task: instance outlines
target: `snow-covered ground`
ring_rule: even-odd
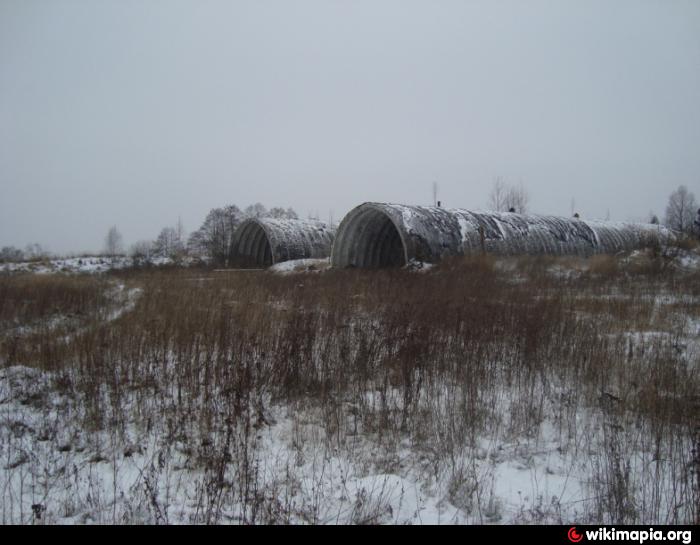
[[[684,250],[680,252],[676,259],[677,266],[683,269],[690,271],[695,271],[700,270],[700,254],[697,252]]]
[[[112,270],[118,270],[135,266],[134,258],[119,256],[117,257],[80,257],[53,259],[40,261],[0,263],[0,272],[16,273],[23,272],[42,274],[65,273],[79,274],[81,273],[88,274],[103,273]],[[152,257],[145,262],[140,260],[137,265],[164,266],[175,264],[174,260],[168,257]],[[196,261],[192,259],[185,259],[178,262],[180,265],[187,266],[192,264]]]
[[[0,273],[28,272],[40,274],[63,273],[100,273],[132,267],[135,261],[129,257],[74,257],[39,261],[12,263],[0,263]],[[279,262],[268,268],[270,272],[285,274],[289,273],[316,272],[330,268],[330,258],[323,259],[302,259]],[[547,270],[552,276],[564,279],[574,279],[589,270],[591,261],[587,259],[572,257],[567,262],[566,258],[557,260]],[[687,250],[679,249],[667,257],[669,267],[686,272],[700,271],[700,253],[696,250]],[[643,261],[648,258],[648,250],[636,250],[621,258],[623,262]],[[504,271],[508,270],[515,271],[517,263],[514,259],[496,258],[496,267]],[[176,264],[170,257],[151,257],[147,263],[151,266],[164,266]],[[435,265],[430,263],[411,261],[405,268],[415,271],[428,271]],[[184,259],[177,263],[186,266],[194,264],[196,259]]]
[[[277,263],[268,268],[270,272],[283,274],[303,272],[317,272],[329,268],[330,264],[328,258],[318,259],[310,258],[308,259],[302,259],[285,261]]]
[[[450,463],[438,463],[432,452],[417,450],[408,441],[389,447],[362,431],[346,436],[343,449],[328,447],[325,431],[312,412],[299,414],[279,405],[268,411],[251,432],[245,469],[239,459],[233,481],[227,472],[224,477],[202,463],[224,444],[172,432],[167,421],[154,421],[147,427],[130,423],[124,433],[88,429],[82,403],[54,388],[55,377],[31,368],[16,366],[0,370],[0,522],[7,523],[39,522],[50,523],[128,523],[255,522],[255,501],[277,513],[256,514],[260,520],[323,524],[348,523],[425,524],[496,523],[569,523],[591,521],[605,449],[610,449],[608,431],[613,424],[590,413],[576,415],[577,438],[562,436],[562,425],[547,417],[534,437],[525,433],[509,438],[497,433],[464,447]],[[661,479],[660,493],[672,499],[673,482],[651,448],[635,453],[633,486],[643,486],[646,478]],[[245,494],[244,485],[255,491],[255,500]]]
[[[110,270],[116,270],[125,268],[133,265],[133,259],[126,257],[117,257],[113,258],[105,257],[77,257],[75,258],[55,259],[42,261],[13,263],[0,263],[0,272],[29,272],[39,274],[64,273],[85,273],[89,274],[106,272]]]
[[[66,413],[79,410],[71,399],[50,388],[51,379],[45,374],[23,366],[0,370],[0,430],[1,440],[2,522],[26,523],[36,521],[36,510],[40,508],[44,523],[129,522],[164,522],[175,523],[204,522],[211,507],[207,487],[211,475],[194,465],[196,445],[177,440],[167,443],[163,422],[155,422],[152,430],[143,430],[132,426],[123,438],[103,432],[89,432],[64,418]],[[459,510],[410,476],[369,471],[362,466],[371,455],[371,446],[358,436],[350,452],[334,453],[323,449],[323,430],[290,414],[281,407],[265,416],[272,423],[257,430],[252,455],[256,470],[255,485],[261,493],[278,495],[279,506],[290,523],[382,522],[387,523],[457,523],[466,520]],[[238,507],[216,515],[222,521],[240,522],[251,516],[242,501]],[[237,488],[240,483],[227,483],[227,487]],[[403,453],[409,460],[410,450]]]
[[[461,474],[432,473],[426,454],[415,453],[407,442],[387,452],[360,434],[349,438],[346,449],[338,453],[324,447],[324,431],[309,416],[293,415],[280,406],[265,416],[268,423],[256,431],[253,457],[257,469],[256,484],[266,494],[279,494],[280,509],[296,523],[347,523],[360,522],[444,524],[525,521],[537,516],[538,509],[543,516],[575,519],[576,504],[584,500],[580,470],[559,451],[555,432],[535,444],[496,443],[487,439],[457,462]],[[2,522],[35,522],[38,508],[47,523],[106,522],[201,522],[206,502],[204,490],[209,475],[193,466],[193,444],[165,440],[164,422],[156,422],[150,431],[131,426],[122,438],[103,432],[89,432],[65,415],[80,411],[74,400],[53,389],[51,376],[31,368],[15,366],[0,371],[0,481],[2,485]],[[246,515],[244,506],[222,513],[224,520],[242,521]],[[484,498],[473,498],[476,487],[488,492]]]
[[[134,308],[137,301],[142,292],[141,288],[135,287],[127,288],[124,283],[115,281],[108,281],[109,288],[105,290],[105,306],[94,316],[65,314],[59,311],[56,312],[46,319],[18,325],[5,326],[0,332],[3,336],[26,337],[40,332],[49,333],[58,331],[71,332],[63,337],[66,342],[75,337],[88,328],[83,324],[90,318],[98,319],[105,323],[118,319],[122,314],[130,312]]]
[[[354,399],[340,400],[342,420],[330,430],[319,406],[292,406],[265,398],[265,409],[247,416],[230,429],[187,428],[177,419],[184,402],[174,388],[152,397],[137,389],[122,391],[115,413],[95,415],[90,410],[94,395],[104,396],[104,406],[111,406],[108,390],[82,391],[74,386],[72,372],[49,372],[15,364],[0,369],[0,523],[164,523],[239,522],[434,524],[492,523],[601,523],[601,482],[619,479],[625,495],[617,500],[627,509],[644,509],[643,501],[653,497],[660,522],[671,520],[674,510],[689,511],[688,505],[679,505],[679,465],[659,455],[656,444],[645,440],[641,420],[624,421],[614,408],[626,390],[603,390],[596,406],[577,405],[577,385],[557,383],[553,377],[541,376],[528,395],[542,401],[538,414],[521,414],[527,403],[505,384],[489,394],[496,400],[492,429],[466,441],[435,416],[441,410],[430,404],[434,425],[422,431],[426,438],[419,446],[406,434],[391,432],[396,441],[389,441],[378,431],[365,428]],[[608,333],[629,343],[629,356],[643,354],[660,341],[672,346],[679,365],[694,368],[700,360],[700,321],[679,311],[670,315],[677,323],[673,331],[625,331]],[[114,282],[108,293],[111,303],[102,317],[105,322],[128,318],[142,294],[140,289]],[[680,293],[657,293],[638,297],[660,311],[698,304],[697,297]],[[280,263],[272,272],[314,271],[327,265],[327,259]],[[693,441],[679,429],[677,452],[689,454]],[[446,384],[434,386],[433,392],[444,388],[445,394],[422,402],[444,404],[452,391]],[[366,392],[366,406],[375,406],[379,397],[393,394],[389,392]],[[453,433],[457,442],[448,451],[432,450],[429,445],[445,445]],[[599,296],[613,302],[625,296],[614,292]],[[164,355],[161,364],[165,373],[172,362]],[[76,263],[76,269],[100,265]]]

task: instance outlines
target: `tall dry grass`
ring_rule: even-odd
[[[335,270],[314,274],[280,276],[263,272],[225,273],[185,270],[122,272],[104,280],[85,277],[0,277],[0,315],[3,324],[47,319],[55,311],[86,316],[71,337],[46,327],[26,336],[7,334],[0,338],[0,361],[5,366],[23,364],[55,372],[56,387],[80,403],[80,426],[92,432],[105,432],[127,443],[132,429],[159,429],[163,461],[177,449],[186,454],[187,463],[204,471],[195,522],[222,522],[235,504],[240,523],[322,521],[320,502],[298,506],[291,500],[290,480],[272,485],[262,477],[259,429],[270,424],[271,407],[286,406],[291,413],[317,414],[325,434],[320,440],[328,450],[352,449],[354,436],[366,437],[382,454],[374,461],[388,472],[399,471],[397,449],[403,444],[420,453],[425,472],[450,476],[450,500],[479,521],[499,521],[500,508],[489,487],[488,477],[475,471],[470,461],[478,457],[484,437],[536,445],[553,432],[567,454],[587,461],[589,497],[581,516],[593,523],[691,523],[700,521],[700,375],[696,349],[687,344],[700,315],[700,276],[660,273],[656,264],[626,266],[613,258],[598,258],[579,274],[564,278],[549,273],[558,260],[529,258],[504,263],[487,257],[449,260],[430,272]],[[108,290],[114,281],[143,290],[134,310],[111,322],[100,309],[108,305]],[[168,512],[157,492],[165,461],[145,477],[143,508],[152,522],[168,522]],[[554,502],[524,515],[524,520],[561,521]],[[374,511],[357,511],[357,522],[376,522]]]

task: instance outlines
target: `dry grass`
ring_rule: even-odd
[[[581,274],[565,278],[547,273],[553,265],[571,266],[571,261],[527,258],[503,263],[484,256],[450,261],[426,273],[353,270],[282,276],[258,271],[224,275],[180,270],[124,272],[107,281],[88,277],[0,277],[0,318],[4,324],[48,319],[55,312],[88,316],[71,339],[46,327],[25,338],[5,334],[0,345],[0,361],[5,366],[22,364],[56,372],[56,386],[80,403],[81,427],[126,438],[132,428],[159,427],[164,445],[187,445],[189,462],[204,471],[196,522],[219,522],[232,504],[242,506],[235,519],[244,522],[319,521],[321,505],[294,506],[289,497],[291,477],[272,492],[260,473],[256,430],[269,424],[271,408],[282,405],[297,415],[318,415],[324,449],[347,450],[358,433],[377,446],[377,466],[398,471],[397,444],[408,444],[422,456],[425,471],[451,475],[450,499],[480,521],[499,520],[500,506],[489,494],[488,480],[469,469],[482,437],[498,437],[500,441],[541,441],[544,421],[554,426],[564,451],[575,455],[596,444],[597,452],[587,456],[592,497],[581,514],[588,521],[625,523],[696,523],[700,521],[700,375],[696,348],[687,347],[700,314],[700,276],[659,274],[653,265],[628,267],[614,257],[595,257]],[[108,290],[114,280],[143,290],[133,311],[113,321],[107,320]],[[151,493],[145,507],[151,521],[167,522],[167,513],[151,482]],[[557,509],[550,505],[523,515],[525,520],[557,521]],[[373,522],[375,511],[363,506],[356,520]],[[581,416],[586,414],[591,428],[582,429]]]

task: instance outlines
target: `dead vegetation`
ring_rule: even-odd
[[[7,376],[0,407],[5,475],[2,521],[37,522],[31,505],[42,505],[43,521],[57,522],[80,515],[83,522],[235,522],[252,523],[400,521],[385,489],[393,477],[412,478],[454,508],[463,522],[696,523],[700,522],[700,380],[698,335],[700,331],[700,275],[660,267],[654,255],[634,261],[602,256],[586,262],[551,258],[497,259],[486,257],[450,260],[427,272],[330,270],[317,274],[276,275],[264,272],[220,274],[185,270],[120,272],[110,277],[0,276],[0,360]],[[533,475],[556,474],[578,492],[573,495],[533,486],[516,506],[498,476],[506,467]],[[91,452],[92,464],[111,467],[113,489],[69,468],[82,452]],[[54,314],[84,316],[71,335],[45,326],[17,336],[17,324],[48,322]],[[107,310],[115,282],[142,292],[129,312],[116,317]],[[19,396],[39,411],[30,431],[6,409]],[[32,379],[36,391],[11,384],[18,365],[44,371]],[[131,489],[117,489],[117,472],[138,459],[138,471]],[[271,452],[265,431],[286,426],[283,455]],[[29,447],[39,442],[55,455],[42,468]],[[356,483],[369,475],[390,475],[374,490]],[[18,492],[18,482],[32,488],[31,503]],[[185,500],[179,484],[185,473],[191,477]],[[328,501],[342,486],[347,500]],[[339,475],[341,483],[327,484],[326,474]]]

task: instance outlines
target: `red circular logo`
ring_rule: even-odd
[[[571,542],[577,543],[581,541],[583,539],[583,535],[576,532],[576,527],[571,527],[568,532],[567,534],[568,538]]]

